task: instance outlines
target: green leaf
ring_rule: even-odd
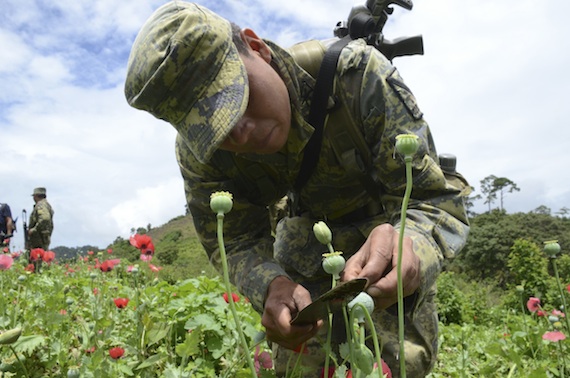
[[[170,327],[165,323],[158,323],[153,325],[147,335],[148,337],[148,345],[152,345],[159,342],[161,340],[167,336],[170,330]]]
[[[151,356],[145,360],[139,365],[134,370],[138,370],[149,367],[158,363],[164,360],[166,357],[165,355],[157,354],[152,356]]]
[[[30,354],[36,350],[45,345],[46,337],[39,335],[33,335],[29,336],[21,336],[15,344],[13,344],[14,350],[17,352],[25,354]]]
[[[175,349],[177,354],[181,357],[189,357],[197,355],[200,352],[199,343],[201,340],[201,330],[198,328],[187,334],[184,343],[177,345]]]

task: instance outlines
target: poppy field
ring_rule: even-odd
[[[34,271],[23,256],[0,254],[0,377],[247,377],[251,376],[232,316],[229,304],[233,299],[258,377],[273,377],[271,353],[262,336],[259,316],[239,293],[225,291],[222,279],[202,276],[171,284],[159,278],[160,268],[151,263],[152,252],[140,247],[143,257],[137,265],[115,259],[111,250],[92,253],[67,263],[60,263],[48,254],[41,260],[40,273]],[[471,304],[478,310],[472,321],[462,323],[442,322],[440,330],[440,351],[438,361],[430,377],[569,377],[568,338],[568,321],[562,308],[542,304],[540,298],[523,296],[523,288],[517,288],[518,306],[486,308],[476,302]],[[458,278],[445,272],[440,278],[441,302],[449,302],[450,286],[457,285]],[[566,300],[570,297],[570,285],[560,285]]]

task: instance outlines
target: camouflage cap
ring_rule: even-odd
[[[46,195],[47,193],[46,188],[42,187],[36,187],[38,188],[34,188],[32,195],[32,196],[37,195]]]
[[[249,90],[246,70],[232,41],[231,25],[228,21],[200,5],[174,0],[162,6],[144,24],[135,40],[129,57],[125,87],[125,95],[129,104],[136,108],[147,111],[156,117],[165,120],[174,126],[198,161],[207,162],[245,111],[248,102]]]

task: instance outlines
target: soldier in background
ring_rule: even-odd
[[[15,227],[9,205],[5,203],[0,203],[0,246],[5,247],[9,247],[10,241],[10,237],[13,233],[15,231]]]
[[[53,218],[54,212],[46,197],[46,188],[40,187],[34,189],[32,194],[35,204],[29,220],[28,237],[29,235],[29,246],[30,250],[36,248],[41,248],[47,251],[49,247],[54,226],[53,225]]]

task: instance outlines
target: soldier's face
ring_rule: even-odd
[[[242,60],[248,73],[249,89],[249,100],[247,108],[243,116],[234,127],[225,141],[221,144],[220,149],[241,153],[249,153],[270,154],[279,151],[286,143],[290,128],[291,120],[291,111],[288,91],[282,79],[270,64],[271,60],[271,55],[267,45],[250,30],[246,28],[243,32],[247,42],[251,48],[249,56],[241,55]]]

